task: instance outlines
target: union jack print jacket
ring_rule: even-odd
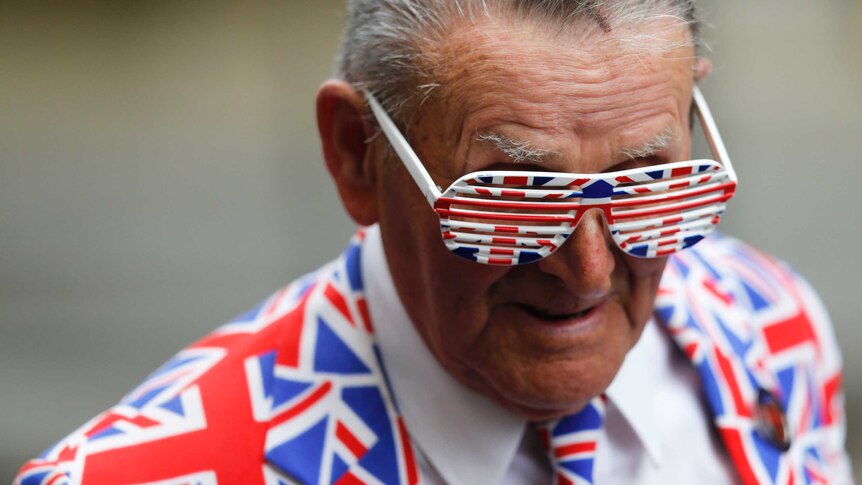
[[[408,433],[388,383],[364,296],[360,260],[363,233],[359,233],[338,260],[280,290],[250,312],[234,320],[178,353],[111,409],[99,415],[22,467],[15,484],[256,484],[416,484],[421,480]],[[844,420],[839,351],[827,316],[812,289],[791,269],[729,237],[717,235],[669,259],[656,302],[656,319],[698,370],[715,425],[743,484],[826,484],[843,463]]]

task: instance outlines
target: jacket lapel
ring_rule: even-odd
[[[285,475],[304,484],[358,483],[413,484],[418,483],[418,473],[406,431],[387,383],[365,302],[360,262],[362,233],[358,233],[342,256],[319,273],[297,306],[285,315],[288,338],[280,343],[271,368],[271,406],[266,416],[269,421],[264,453],[269,475]]]
[[[811,377],[812,366],[801,356],[808,355],[812,345],[811,323],[792,290],[794,284],[782,276],[787,270],[740,244],[719,236],[712,241],[676,255],[669,260],[660,288],[656,306],[656,316],[699,373],[702,389],[715,425],[743,483],[747,485],[765,484],[816,483],[824,443],[813,438],[818,424],[811,419],[818,406],[813,390],[817,387]]]

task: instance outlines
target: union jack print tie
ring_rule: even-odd
[[[602,395],[595,398],[585,407],[581,411],[541,425],[539,431],[543,442],[550,456],[554,469],[554,485],[593,485],[593,472],[597,438],[602,427],[605,413],[606,397]]]

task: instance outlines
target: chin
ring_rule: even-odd
[[[530,402],[524,402],[507,399],[500,404],[520,414],[531,421],[540,421],[552,419],[579,411],[594,397],[600,394],[604,390],[600,390],[595,393],[578,393],[574,395],[558,396],[553,396],[555,399],[548,399],[549,396],[542,396],[543,399],[536,398]]]
[[[600,368],[585,369],[578,365],[560,367],[561,363],[557,362],[553,369],[542,369],[543,365],[516,376],[495,380],[492,387],[488,386],[479,390],[499,404],[522,415],[531,421],[538,421],[552,419],[578,411],[584,407],[590,400],[604,392],[615,376],[623,361],[610,363],[604,362]],[[575,367],[570,370],[565,367]]]
[[[566,415],[578,412],[590,401],[587,399],[569,407],[553,409],[543,409],[527,407],[510,407],[509,409],[516,412],[531,422],[541,422],[556,419]]]

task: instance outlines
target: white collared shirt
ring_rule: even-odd
[[[552,484],[550,464],[535,433],[523,417],[464,387],[442,368],[424,344],[411,322],[398,296],[388,269],[378,226],[368,228],[362,256],[362,270],[371,317],[396,400],[412,440],[424,484],[472,485],[477,484]],[[594,484],[728,484],[737,482],[732,466],[710,424],[710,418],[700,395],[699,381],[695,371],[652,320],[637,343],[629,352],[619,372],[606,391],[608,402],[604,427],[597,444]]]

